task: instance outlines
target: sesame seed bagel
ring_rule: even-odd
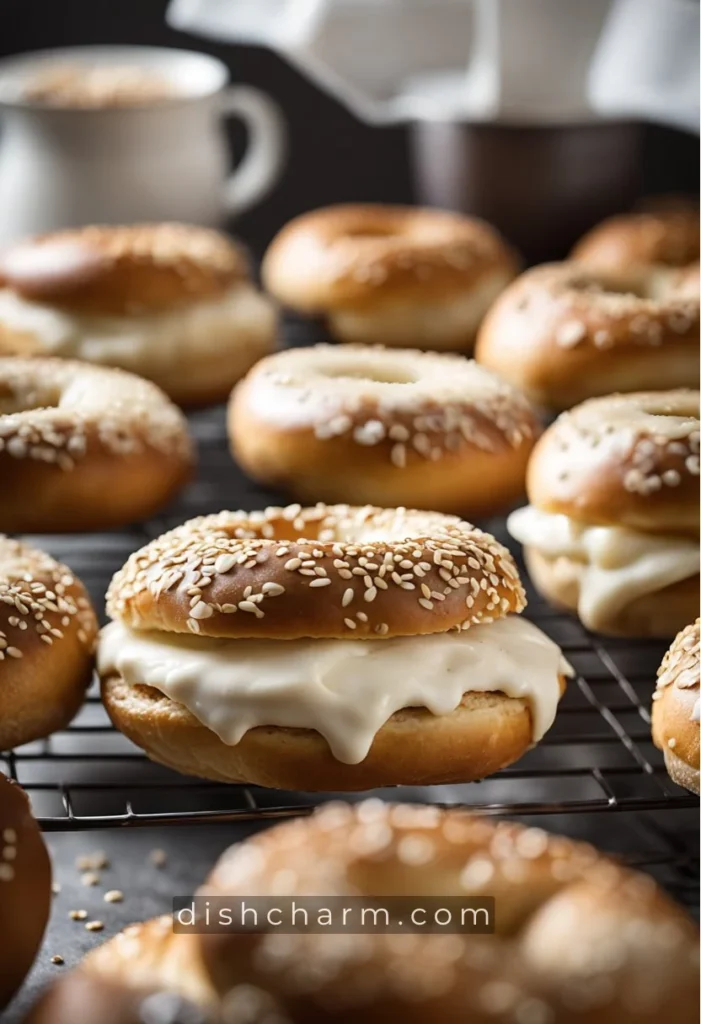
[[[302,313],[325,316],[333,335],[340,341],[447,350],[467,350],[472,346],[477,326],[494,298],[515,275],[519,261],[494,228],[481,221],[450,212],[432,209],[376,205],[340,205],[309,212],[288,223],[272,242],[263,262],[263,280],[268,290],[285,305]]]
[[[640,212],[625,214],[609,218],[595,227],[580,240],[572,252],[572,258],[591,267],[616,271],[626,271],[635,266],[682,267],[699,260],[699,211],[697,206],[680,202],[673,202],[666,205]]]
[[[107,528],[150,516],[167,502],[184,486],[192,472],[193,450],[183,415],[154,384],[124,372],[67,360],[0,358],[0,486],[3,496],[0,506],[0,529],[9,532],[64,532]]]
[[[561,415],[537,442],[528,468],[527,487],[530,505],[509,515],[508,526],[512,535],[524,545],[526,561],[535,586],[555,604],[576,610],[587,628],[612,635],[669,637],[698,613],[699,523],[699,393],[681,388],[675,391],[619,395],[592,399]]]
[[[2,970],[0,974],[0,1011],[6,1006],[27,975],[39,950],[49,916],[51,904],[51,862],[41,831],[32,813],[27,795],[19,785],[0,774],[0,947],[2,951]],[[0,682],[4,683],[2,677],[3,667],[0,663]]]
[[[132,555],[113,579],[107,594],[107,614],[134,629],[188,632],[210,637],[335,638],[429,634],[498,618],[524,609],[524,594],[512,556],[492,536],[455,517],[413,510],[320,505],[310,508],[272,507],[258,513],[230,512],[194,519],[157,539]]]
[[[300,499],[430,508],[439,511],[483,515],[513,502],[523,491],[528,458],[540,425],[531,405],[520,393],[480,366],[460,356],[374,347],[318,345],[312,348],[286,350],[259,362],[232,394],[229,409],[229,433],[233,455],[250,476],[268,485],[284,489]]]
[[[671,777],[677,784],[699,794],[699,755],[700,735],[699,720],[700,706],[700,655],[699,650],[701,621],[698,617],[695,622],[684,628],[677,636],[664,657],[657,674],[657,688],[653,695],[652,718],[652,736],[657,747],[663,751],[667,768]]]
[[[181,224],[89,227],[47,235],[16,244],[0,257],[0,355],[70,357],[130,371],[152,380],[181,405],[200,405],[224,400],[235,382],[262,356],[275,347],[276,315],[272,302],[254,288],[241,248],[217,232]]]
[[[616,395],[591,400],[561,415],[545,432],[536,445],[528,470],[527,484],[530,503],[548,512],[559,513],[593,524],[622,526],[654,533],[682,534],[696,539],[699,528],[699,392],[681,388],[677,391]]]
[[[588,398],[620,391],[664,390],[684,386],[699,386],[699,276],[691,271],[639,269],[626,275],[569,263],[544,265],[527,271],[508,288],[489,311],[481,328],[475,352],[477,360],[526,392],[534,400],[555,410],[565,409]]]
[[[97,633],[97,620],[84,586],[67,568],[42,551],[0,535],[0,750],[7,750],[45,736],[65,726],[73,717],[81,704],[92,673],[94,643]]]
[[[89,955],[82,969],[108,982],[139,978],[160,985],[166,977],[182,995],[196,990],[203,1005],[224,1009],[245,990],[261,1012],[258,1020],[283,1019],[291,1024],[358,1024],[401,1020],[409,1024],[497,1024],[656,1024],[669,1012],[679,1024],[693,1024],[698,1010],[698,940],[695,925],[649,877],[621,866],[589,845],[508,822],[492,823],[457,810],[389,804],[373,799],[354,806],[328,803],[307,819],[296,819],[260,833],[227,850],[197,895],[213,907],[254,905],[257,897],[274,897],[276,907],[302,906],[306,897],[323,896],[323,906],[350,907],[348,922],[361,918],[357,901],[380,908],[399,896],[403,910],[430,925],[435,906],[456,922],[463,909],[494,896],[494,935],[436,932],[419,927],[395,934],[369,928],[357,932],[339,926],[284,935],[277,929],[174,934],[169,918],[131,927]]]
[[[136,312],[158,312],[173,306],[220,294],[236,282],[247,279],[249,270],[242,250],[223,235],[205,228],[173,223],[121,226],[93,226],[56,232],[22,241],[5,250],[0,259],[0,284],[25,298],[86,313],[126,315]]]

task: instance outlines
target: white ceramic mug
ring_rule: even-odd
[[[216,226],[228,215],[241,212],[260,200],[278,180],[285,158],[285,124],[279,108],[266,94],[247,86],[229,87],[226,65],[209,56],[187,51],[140,47],[79,47],[28,54],[0,61],[0,113],[3,130],[0,140],[0,243],[35,233],[84,224],[174,220]],[[26,100],[25,85],[41,71],[56,65],[75,67],[113,66],[146,69],[165,79],[173,93],[165,99],[126,106],[105,106],[98,108],[58,107]],[[248,129],[248,147],[238,167],[230,174],[230,156],[221,123],[224,116],[240,117]]]

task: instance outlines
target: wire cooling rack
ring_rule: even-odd
[[[697,800],[669,780],[661,755],[651,744],[649,711],[656,672],[665,646],[651,642],[623,642],[590,635],[575,618],[548,607],[529,586],[528,616],[559,644],[577,674],[563,697],[555,724],[540,744],[513,766],[480,783],[379,791],[391,799],[419,799],[439,804],[468,807],[477,813],[526,816],[595,814],[597,819],[596,838],[601,841],[603,822],[614,812],[633,812],[637,838],[628,845],[638,863],[674,866],[673,887],[690,903],[699,879],[693,856],[693,826],[685,839],[672,813],[697,807]],[[34,810],[46,830],[77,830],[119,826],[176,825],[223,821],[254,822],[308,813],[324,796],[216,784],[185,777],[153,763],[110,725],[94,683],[83,708],[70,726],[47,739],[0,755],[0,768],[19,781],[30,794]],[[281,495],[263,491],[243,476],[231,459],[227,447],[224,410],[219,408],[192,415],[191,425],[199,447],[198,477],[180,498],[160,516],[120,531],[76,536],[33,536],[28,540],[69,564],[89,588],[97,609],[102,609],[107,582],[133,550],[188,518],[228,508],[254,509],[281,502]],[[502,517],[480,524],[506,541]],[[639,839],[642,829],[650,842]]]

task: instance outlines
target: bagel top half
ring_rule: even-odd
[[[163,535],[132,555],[112,581],[107,596],[107,614],[133,628],[202,634],[206,636],[269,638],[399,636],[440,632],[522,611],[526,600],[512,555],[495,538],[456,517],[429,512],[322,504],[304,509],[297,505],[255,513],[225,512],[193,520]],[[345,607],[353,600],[365,609],[351,620]]]
[[[123,226],[91,226],[54,232],[16,243],[0,255],[0,285],[26,300],[58,307],[70,312],[103,315],[124,315],[161,312],[178,306],[220,296],[235,284],[248,279],[248,267],[242,249],[220,233],[209,229],[177,223],[160,223]]]

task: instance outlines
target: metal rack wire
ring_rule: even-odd
[[[668,812],[695,808],[698,801],[669,780],[660,754],[651,744],[649,708],[663,645],[645,641],[629,643],[589,635],[574,618],[549,608],[530,588],[528,616],[560,644],[577,674],[569,685],[553,728],[540,744],[515,765],[482,782],[456,786],[384,791],[386,796],[468,807],[477,813],[526,816],[595,814],[598,821],[614,812],[634,812],[637,839],[629,845],[637,864],[664,866],[672,871],[670,886],[678,889],[687,903],[694,901],[699,881],[692,842],[678,833]],[[254,822],[308,813],[321,798],[312,795],[215,784],[185,777],[154,764],[110,725],[94,685],[82,710],[70,727],[46,740],[0,755],[0,767],[25,786],[45,830],[97,829],[116,826],[177,825],[224,821]],[[196,414],[190,420],[201,451],[197,480],[163,516],[127,529],[98,535],[31,537],[32,541],[68,563],[89,588],[97,607],[101,609],[108,579],[134,549],[186,518],[226,508],[256,508],[280,501],[280,496],[261,491],[240,473],[228,454],[223,409]],[[506,539],[503,518],[483,524],[502,539]],[[651,841],[646,844],[639,838],[642,829]]]

